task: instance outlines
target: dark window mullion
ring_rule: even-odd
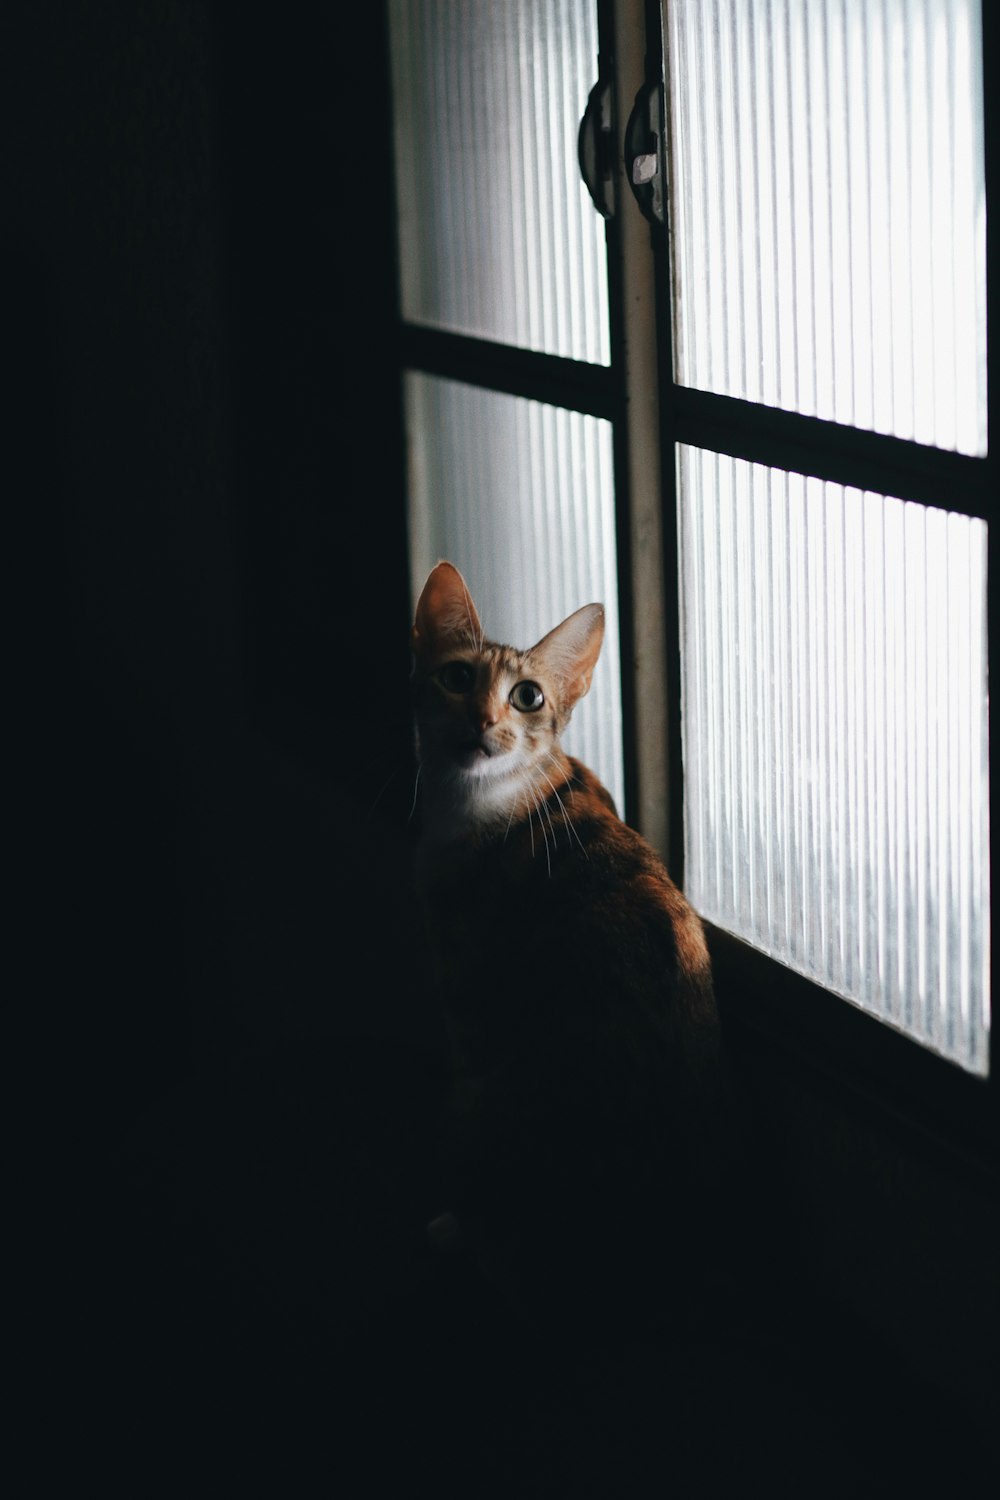
[[[402,367],[515,396],[536,400],[614,421],[621,406],[618,377],[610,367],[590,364],[403,322],[400,328],[399,354]]]
[[[671,395],[672,436],[675,441],[786,470],[988,519],[995,504],[991,462],[844,425],[674,384]]]

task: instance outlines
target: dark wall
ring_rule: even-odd
[[[408,614],[393,370],[384,360],[393,307],[384,113],[375,107],[383,66],[377,7],[297,6],[287,13],[178,0],[61,5],[41,2],[5,10],[5,323],[16,394],[5,468],[8,518],[26,526],[16,570],[30,576],[18,636],[26,672],[23,890],[30,931],[32,1008],[54,1016],[48,1044],[70,1039],[69,1068],[99,1118],[116,1128],[199,1059],[236,1049],[244,1039],[377,1027],[401,977],[372,937],[401,879],[409,748],[406,696]],[[384,170],[367,175],[368,151]]]

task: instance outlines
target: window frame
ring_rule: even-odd
[[[626,815],[663,853],[675,881],[684,886],[683,769],[681,746],[681,656],[676,448],[679,443],[920,503],[938,505],[989,521],[988,577],[999,577],[996,444],[981,459],[677,384],[673,374],[673,312],[668,223],[646,222],[629,192],[623,168],[625,123],[639,86],[663,81],[662,0],[596,0],[599,44],[594,76],[614,75],[616,102],[617,211],[606,223],[612,363],[597,366],[409,323],[402,317],[397,274],[396,357],[400,382],[409,370],[541,401],[608,420],[613,427]],[[706,923],[721,1011],[737,1050],[751,1054],[762,1045],[779,1049],[798,1067],[820,1072],[887,1115],[902,1120],[979,1162],[1000,1160],[996,1027],[991,1025],[989,1076],[980,1078],[713,924]],[[989,208],[996,197],[996,105],[987,86],[983,89],[987,218],[987,317],[996,280]],[[984,81],[995,71],[1000,18],[987,4],[982,5]],[[995,589],[988,591],[988,659],[1000,660]],[[997,380],[988,377],[988,433],[997,433]],[[658,649],[650,650],[649,620],[660,619]],[[994,742],[990,740],[990,782],[997,786]],[[991,815],[991,868],[996,817]]]
[[[996,1027],[991,1024],[989,1069],[985,1079],[972,1074],[902,1032],[711,923],[706,923],[720,998],[728,1022],[779,1047],[887,1111],[917,1121],[923,1129],[976,1157],[995,1161],[1000,1152],[1000,1124],[995,1077],[997,1066]],[[663,452],[676,454],[676,445],[685,444],[783,470],[948,509],[994,522],[988,529],[988,579],[998,576],[997,496],[1000,491],[995,439],[984,457],[972,457],[806,415],[680,385],[673,377],[673,314],[668,225],[651,227],[657,242],[657,330],[662,368],[671,372],[660,383]],[[998,20],[995,6],[982,5],[987,223],[987,318],[995,285],[996,232],[991,233],[990,205],[996,201],[996,106],[988,85],[997,57]],[[671,869],[683,883],[683,766],[679,732],[670,738],[671,839],[668,852]],[[678,512],[676,465],[663,466],[666,529],[676,537]],[[664,57],[660,2],[647,3],[647,31],[661,71]],[[1000,660],[996,592],[988,586],[988,660]],[[680,703],[680,617],[676,606],[670,626],[672,646],[676,642],[672,702]],[[987,434],[997,434],[997,379],[988,379]],[[998,784],[994,737],[990,737],[990,788]],[[993,869],[995,826],[991,797],[990,862]]]

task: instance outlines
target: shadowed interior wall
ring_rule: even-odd
[[[327,1031],[371,1023],[372,1000],[346,983],[344,953],[368,940],[362,918],[376,878],[381,907],[399,860],[381,860],[395,800],[408,795],[407,586],[393,419],[394,377],[383,357],[393,302],[386,204],[379,193],[359,203],[342,132],[382,73],[377,8],[300,7],[279,43],[259,7],[43,4],[8,10],[9,118],[5,298],[17,386],[8,495],[31,536],[33,568],[24,621],[33,709],[25,718],[33,815],[24,845],[37,924],[30,984],[43,1011],[56,995],[80,1046],[74,1067],[80,1088],[110,1121],[141,1106],[194,1058],[236,1045],[240,1035]]]

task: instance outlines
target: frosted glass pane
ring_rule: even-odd
[[[674,0],[666,8],[672,156],[671,217],[674,243],[676,369],[681,383],[975,455],[986,453],[986,312],[982,58],[980,0]]]
[[[989,1012],[989,876],[986,603],[987,526],[979,520],[683,447],[678,454],[682,588],[686,889],[704,916],[973,1071],[987,1071]]]
[[[460,6],[444,0],[389,0],[402,310],[407,320],[605,366],[610,361],[604,224],[582,184],[576,155],[579,125],[598,70],[596,0],[469,0]]]
[[[605,641],[589,694],[578,706],[562,743],[593,769],[623,808],[620,673],[611,427],[609,422],[544,404],[411,373],[405,385],[410,458],[409,503],[411,576],[414,601],[431,567],[442,557],[454,562],[465,576],[489,637],[520,648],[529,647],[574,610],[590,602],[603,602],[607,613]]]

